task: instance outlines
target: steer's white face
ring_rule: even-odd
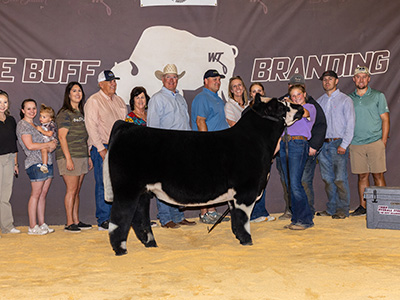
[[[300,119],[303,113],[304,112],[300,112],[299,114],[299,108],[302,106],[288,102],[284,101],[280,101],[289,109],[286,113],[285,122],[286,126],[290,126]]]

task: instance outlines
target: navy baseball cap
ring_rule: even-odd
[[[205,79],[211,77],[215,77],[220,76],[221,78],[225,78],[225,75],[221,75],[217,70],[211,69],[209,70],[207,70],[204,75],[203,79]]]
[[[98,83],[102,82],[103,81],[108,81],[117,80],[121,79],[119,77],[115,77],[114,73],[110,70],[103,70],[98,76]]]
[[[330,76],[335,78],[338,79],[338,77],[336,73],[337,72],[335,72],[331,70],[327,70],[329,71],[325,71],[319,79],[320,80],[324,80],[322,79],[326,76]]]

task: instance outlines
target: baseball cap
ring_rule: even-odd
[[[290,77],[289,82],[290,85],[297,85],[295,84],[305,85],[305,80],[303,75],[299,73],[296,73]]]
[[[325,71],[321,76],[319,79],[320,80],[324,80],[322,79],[326,76],[330,76],[335,78],[338,79],[338,77],[336,73],[337,72],[335,72],[331,70],[327,70],[329,71]]]
[[[211,69],[209,70],[207,70],[204,75],[203,79],[205,79],[211,77],[215,77],[220,76],[221,78],[225,78],[225,75],[221,75],[217,70]]]
[[[111,81],[115,79],[115,80],[119,80],[120,79],[119,77],[115,77],[114,73],[110,70],[103,70],[98,76],[98,83],[102,82],[103,81]]]
[[[356,75],[362,73],[364,73],[368,75],[370,75],[369,69],[365,66],[358,66],[355,68],[354,75]]]

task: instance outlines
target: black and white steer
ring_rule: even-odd
[[[161,200],[171,204],[182,206],[206,206],[228,201],[230,210],[232,231],[242,245],[252,245],[249,218],[255,203],[261,196],[266,186],[275,149],[285,126],[289,126],[302,116],[303,108],[299,105],[279,101],[275,98],[264,98],[257,95],[254,105],[233,127],[223,131],[209,132],[180,131],[149,128],[119,121],[114,124],[110,140],[108,156],[104,163],[104,175],[106,199],[113,201],[109,229],[110,242],[117,256],[126,254],[126,243],[129,230],[131,226],[139,240],[147,247],[157,247],[150,225],[149,204],[153,193]]]

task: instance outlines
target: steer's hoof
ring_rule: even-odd
[[[240,242],[241,244],[241,245],[245,246],[249,246],[253,245],[252,240],[244,242]]]
[[[154,240],[152,241],[151,241],[145,244],[146,249],[147,248],[154,247],[158,247],[158,246],[155,240]]]
[[[127,250],[123,249],[117,249],[119,250],[115,250],[115,255],[118,256],[126,255],[127,254]]]

